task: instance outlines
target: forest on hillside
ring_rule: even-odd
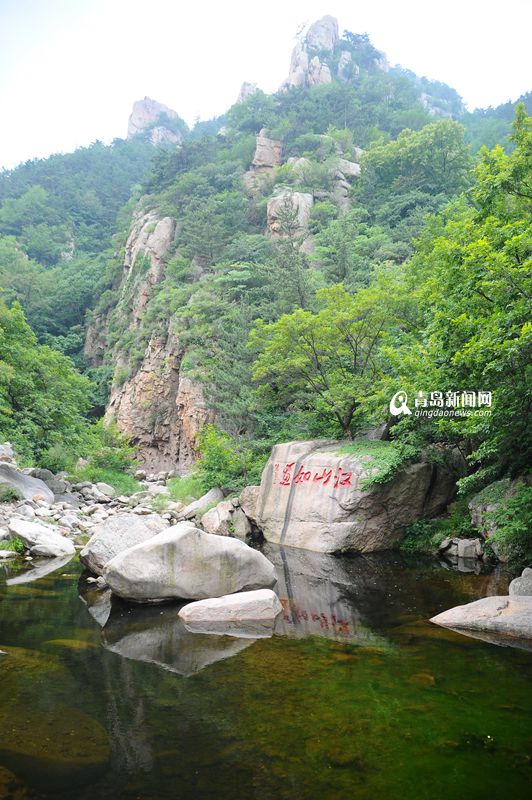
[[[216,421],[200,435],[201,467],[208,479],[231,489],[256,480],[273,443],[298,438],[350,438],[359,431],[389,421],[388,405],[393,394],[491,392],[492,415],[439,418],[404,417],[390,431],[395,450],[392,466],[443,444],[459,447],[470,467],[460,484],[464,496],[501,477],[518,475],[530,461],[531,295],[532,97],[494,109],[465,112],[455,90],[397,67],[386,73],[375,68],[375,55],[367,37],[348,34],[345,41],[357,70],[350,80],[267,95],[259,91],[232,107],[223,118],[187,133],[180,148],[152,147],[146,135],[28,163],[0,175],[0,287],[2,292],[0,358],[0,431],[26,458],[53,469],[69,468],[89,448],[90,420],[104,408],[110,385],[125,381],[138,368],[152,332],[171,329],[186,350],[182,368],[203,385]],[[178,220],[178,232],[166,260],[164,280],[154,286],[140,326],[132,330],[121,284],[123,250],[133,215],[139,208]],[[251,194],[243,184],[260,131],[282,143],[283,164]],[[267,198],[284,187],[314,197],[307,231],[302,235],[295,207],[286,201],[279,215],[279,237],[265,234]],[[103,364],[92,368],[83,353],[87,321],[106,313],[110,319]],[[361,176],[350,184],[347,208],[334,194],[337,161],[360,162]],[[310,253],[302,245],[309,232],[314,243]]]

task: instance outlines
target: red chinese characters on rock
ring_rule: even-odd
[[[310,487],[317,488],[330,484],[330,488],[335,488],[350,486],[352,485],[352,472],[345,471],[340,467],[335,471],[331,468],[324,468],[320,471],[314,471],[311,469],[306,469],[304,465],[300,466],[293,476],[294,461],[283,466],[281,479],[279,481],[279,474],[281,471],[281,466],[278,462],[274,466],[274,471],[273,484],[278,484],[282,486],[299,485],[297,484],[308,483]]]

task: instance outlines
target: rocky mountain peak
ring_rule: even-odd
[[[169,128],[164,125],[164,117],[170,120],[178,119],[178,114],[167,106],[149,97],[145,97],[135,102],[128,123],[128,129],[127,138],[129,139],[138,134],[151,129],[150,137],[153,144],[170,143],[179,143],[182,138],[180,133]],[[160,125],[155,124],[163,117]]]
[[[305,42],[308,48],[312,48],[320,50],[332,50],[339,38],[339,30],[337,18],[327,15],[310,25],[305,37]]]

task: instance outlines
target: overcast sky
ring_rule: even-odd
[[[276,90],[287,74],[295,34],[302,24],[330,13],[339,19],[340,31],[367,32],[375,46],[385,52],[392,65],[398,63],[420,74],[448,83],[459,91],[470,109],[502,103],[532,89],[530,34],[532,30],[532,0],[305,0],[278,0],[234,2],[230,0],[55,0],[0,0],[0,166],[9,167],[28,159],[71,150],[94,141],[125,137],[132,102],[147,95],[175,109],[188,123],[222,114],[235,100],[242,80],[257,82],[267,93]]]

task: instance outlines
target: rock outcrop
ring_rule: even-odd
[[[181,522],[163,532],[119,554],[106,565],[103,576],[115,595],[136,602],[155,602],[174,599],[204,599],[246,590],[272,587],[276,580],[274,567],[262,554],[236,539],[208,534],[200,530],[190,523]]]
[[[284,188],[279,188],[267,203],[267,231],[274,239],[288,235],[299,237],[305,237],[308,232],[308,225],[313,205],[313,194],[306,192],[299,192]],[[289,233],[284,231],[285,217],[294,214],[293,224]]]
[[[150,140],[155,145],[164,143],[177,144],[181,142],[182,138],[181,134],[165,126],[164,123],[160,125],[155,125],[164,116],[170,120],[178,119],[178,114],[167,106],[147,97],[143,99],[135,102],[128,123],[128,127],[127,138],[129,139],[138,134],[150,129]]]
[[[257,523],[267,541],[323,552],[367,552],[390,549],[403,537],[407,525],[420,518],[433,516],[445,509],[455,493],[456,472],[426,460],[411,463],[401,469],[387,483],[374,483],[364,488],[379,470],[371,456],[342,454],[340,442],[319,441],[295,442],[275,446],[263,472],[256,511]]]
[[[243,82],[240,88],[237,100],[238,103],[244,102],[247,98],[256,93],[260,89],[256,83],[248,82]]]
[[[282,142],[267,136],[266,129],[261,129],[256,138],[256,144],[253,159],[249,169],[245,174],[243,180],[248,191],[252,194],[257,191],[268,181],[273,179],[278,166],[281,164],[282,152]]]
[[[338,22],[334,17],[327,15],[310,26],[302,42],[295,47],[292,54],[289,75],[282,87],[284,89],[301,86],[311,86],[331,82],[332,76],[328,65],[320,61],[318,54],[313,51],[332,51],[339,39]]]

